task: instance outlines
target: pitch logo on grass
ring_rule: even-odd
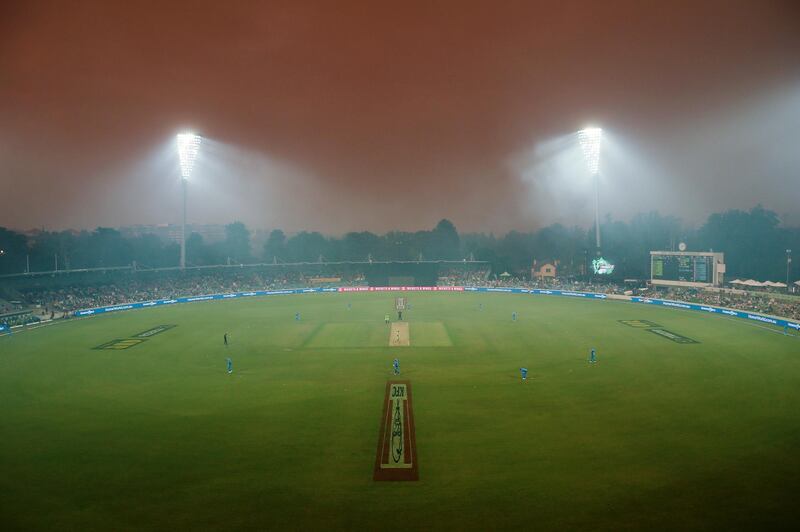
[[[661,326],[653,322],[646,320],[617,320],[621,323],[628,326],[636,328],[642,328],[661,327]]]
[[[409,381],[388,381],[386,387],[379,439],[376,454],[373,479],[377,481],[418,481],[418,465],[411,391],[411,385]]]
[[[119,339],[115,339],[95,347],[94,349],[109,350],[123,350],[140,344],[153,336],[175,327],[176,325],[168,325],[159,325],[147,330],[141,332],[134,335],[129,338]]]
[[[177,326],[168,324],[166,325],[159,325],[147,330],[134,335],[132,336],[135,338],[148,338],[160,333],[168,330]]]
[[[94,349],[107,350],[123,350],[138,345],[147,340],[140,338],[130,338],[126,339],[116,339],[105,343],[95,347]]]
[[[694,344],[699,343],[698,341],[667,330],[662,328],[653,328],[647,330],[662,337],[677,343],[684,344]]]

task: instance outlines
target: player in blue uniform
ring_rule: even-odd
[[[298,321],[300,321],[300,313],[298,312],[296,312],[295,316],[295,320]]]
[[[528,369],[524,367],[520,368],[521,377],[523,381],[526,381],[527,377]]]
[[[399,359],[395,358],[393,362],[393,374],[395,375],[400,375]]]
[[[512,311],[512,321],[516,321],[517,319],[517,314],[515,310],[513,313]]]
[[[590,353],[589,362],[591,363],[595,363],[596,361],[596,350],[593,348],[592,348]]]
[[[233,370],[233,365],[231,357],[226,359],[227,373],[230,374],[231,374]]]

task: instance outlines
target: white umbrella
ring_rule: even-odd
[[[762,283],[752,279],[748,279],[742,283],[744,285],[754,287],[762,287],[765,285]]]
[[[738,279],[736,279],[732,281],[728,284],[744,284],[744,282]]]

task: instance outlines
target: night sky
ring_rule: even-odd
[[[653,209],[696,223],[715,210],[763,205],[778,212],[789,223],[800,223],[800,15],[800,2],[788,1],[428,2],[141,2],[3,1],[0,7],[0,227],[56,229],[180,222],[180,191],[173,137],[186,126],[207,138],[189,194],[189,222],[225,223],[239,219],[256,228],[310,229],[335,234],[350,230],[422,229],[447,216],[459,229],[484,231],[529,230],[555,222],[588,226],[592,220],[589,180],[575,159],[569,134],[591,121],[608,131],[609,147],[603,162],[602,212],[620,220]]]

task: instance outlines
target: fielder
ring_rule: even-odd
[[[233,370],[233,365],[231,357],[226,359],[227,373],[230,374],[231,374]]]
[[[519,369],[520,370],[522,381],[526,381],[528,372],[527,368],[523,367]]]
[[[399,359],[395,358],[393,362],[393,374],[396,375],[400,375],[400,370]]]

